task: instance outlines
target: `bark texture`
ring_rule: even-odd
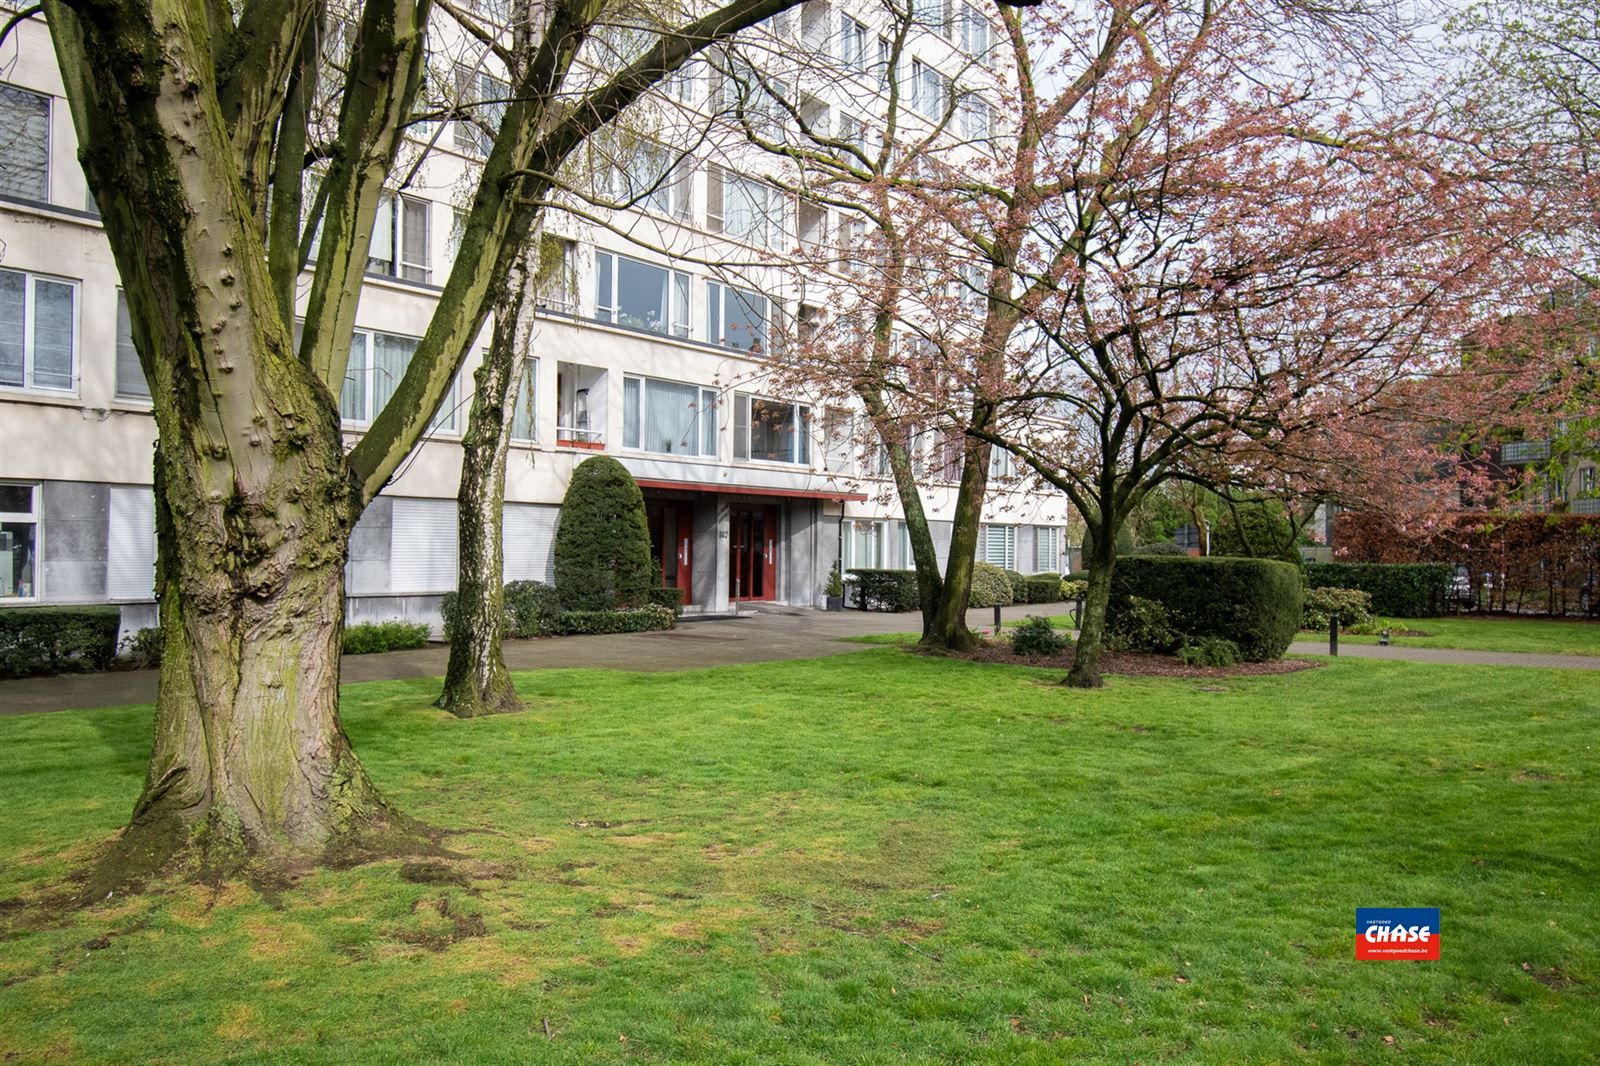
[[[1104,685],[1099,665],[1106,633],[1106,618],[1112,572],[1115,564],[1115,530],[1103,522],[1091,532],[1090,557],[1084,560],[1088,571],[1088,584],[1073,664],[1063,683],[1073,687],[1096,688]]]

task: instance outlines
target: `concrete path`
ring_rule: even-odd
[[[507,665],[514,671],[572,667],[656,671],[694,669],[721,665],[811,658],[862,651],[872,646],[841,641],[848,636],[916,631],[917,615],[851,611],[833,613],[801,609],[773,608],[729,618],[684,621],[677,630],[663,632],[506,642]],[[151,702],[155,698],[157,671],[138,670],[0,681],[0,716]],[[1402,646],[1342,645],[1340,656],[1453,664],[1505,665],[1600,670],[1600,657],[1426,649]],[[449,652],[443,644],[410,651],[345,657],[342,664],[342,683],[442,677]],[[1061,615],[1070,611],[1066,604],[1017,606],[1002,609],[1008,624],[1031,614]],[[1326,655],[1326,642],[1297,642],[1290,647],[1290,654]],[[968,624],[976,629],[993,627],[993,610],[969,611]]]
[[[1339,657],[1445,664],[1511,666],[1600,670],[1600,656],[1506,652],[1435,648],[1409,647],[1403,644],[1386,646],[1340,643]],[[1328,655],[1328,642],[1323,640],[1314,642],[1298,641],[1290,645],[1289,654],[1304,655]]]

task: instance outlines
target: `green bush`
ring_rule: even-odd
[[[1115,648],[1164,653],[1171,653],[1183,643],[1184,635],[1173,626],[1169,611],[1158,601],[1138,596],[1129,596],[1126,604],[1109,627],[1113,638],[1111,642]]]
[[[915,570],[899,570],[868,568],[853,568],[846,572],[854,579],[857,589],[857,604],[861,609],[899,612],[915,610],[920,606],[917,576]]]
[[[667,608],[677,615],[681,615],[686,597],[685,590],[676,587],[666,586],[658,586],[650,590],[649,597],[650,604]]]
[[[69,671],[105,669],[116,657],[121,608],[110,606],[82,606],[78,607],[33,607],[0,609],[0,678],[51,675]]]
[[[1028,602],[1025,598],[1027,591],[1026,586],[1027,578],[1019,572],[1014,570],[1004,570],[1003,572],[1012,590],[1012,603],[1019,604]]]
[[[555,618],[552,631],[559,635],[589,635],[638,632],[673,629],[677,622],[676,611],[654,603],[639,608],[610,610],[564,611]]]
[[[344,630],[342,648],[344,654],[354,655],[420,648],[427,644],[431,628],[426,624],[394,620],[374,623],[361,623],[349,626]]]
[[[1241,660],[1240,649],[1233,641],[1216,637],[1208,637],[1191,644],[1186,644],[1178,649],[1178,657],[1185,665],[1215,667],[1224,667],[1236,664]]]
[[[1453,566],[1441,563],[1415,563],[1393,564],[1369,563],[1308,563],[1306,567],[1306,582],[1309,586],[1359,589],[1371,594],[1371,611],[1385,616],[1425,617],[1442,610],[1454,573]]]
[[[1149,544],[1139,545],[1133,548],[1129,554],[1133,556],[1153,557],[1165,557],[1188,556],[1188,550],[1172,541],[1164,541]]]
[[[505,618],[502,636],[523,639],[550,635],[554,617],[560,613],[560,604],[554,587],[535,580],[516,580],[504,585],[503,602]],[[458,593],[450,592],[443,597],[441,603],[442,628],[446,641],[454,641]]]
[[[1302,628],[1323,631],[1328,630],[1331,613],[1337,611],[1342,629],[1369,624],[1372,620],[1372,596],[1363,590],[1332,587],[1317,587],[1307,590],[1303,608]]]
[[[1011,584],[1004,570],[990,563],[978,562],[974,564],[969,603],[970,608],[987,608],[995,606],[1008,606],[1015,602]]]
[[[1059,602],[1061,597],[1062,581],[1058,574],[1048,573],[1031,575],[1024,582],[1025,602],[1029,604],[1045,604]]]
[[[1086,597],[1088,585],[1086,579],[1067,577],[1060,580],[1060,599],[1064,602],[1070,602],[1080,598]]]
[[[1064,651],[1068,643],[1065,637],[1054,629],[1048,618],[1031,615],[1010,630],[1010,637],[1013,653],[1022,656],[1038,656],[1045,657],[1059,655]]]
[[[119,658],[136,667],[146,667],[159,666],[164,650],[164,632],[158,627],[146,627],[140,629],[122,641],[119,647]]]
[[[564,498],[554,542],[555,579],[560,602],[565,611],[599,611],[641,607],[649,602],[650,588],[660,585],[653,577],[653,563],[643,496],[629,472],[616,460],[607,456],[594,456],[577,465]]]
[[[1161,603],[1167,611],[1172,625],[1179,635],[1195,641],[1207,637],[1221,637],[1234,641],[1246,661],[1279,659],[1297,634],[1302,616],[1303,590],[1299,568],[1276,560],[1217,557],[1128,557],[1119,559],[1112,574],[1107,626],[1115,627],[1120,616],[1128,610],[1130,598],[1135,596]]]

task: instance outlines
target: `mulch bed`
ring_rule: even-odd
[[[1101,671],[1106,674],[1167,677],[1208,678],[1286,674],[1320,667],[1323,663],[1302,659],[1290,659],[1268,662],[1245,662],[1226,667],[1188,666],[1175,657],[1148,653],[1103,651],[1101,657]],[[1066,671],[1071,668],[1074,653],[1070,648],[1060,656],[1018,656],[1011,652],[1008,644],[1001,642],[988,642],[977,651],[959,657],[978,662],[1022,665]]]

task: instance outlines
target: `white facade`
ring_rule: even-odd
[[[563,219],[549,224],[567,244],[569,270],[547,295],[530,359],[532,392],[524,397],[506,487],[506,577],[551,580],[550,548],[559,507],[574,465],[598,451],[619,458],[642,483],[666,580],[686,588],[691,611],[721,612],[739,599],[818,607],[831,566],[911,566],[893,486],[837,432],[855,416],[776,385],[755,336],[754,284],[773,298],[767,317],[802,314],[795,282],[757,264],[735,272],[701,264],[763,240],[755,187],[702,160],[679,181],[612,225],[657,249],[648,251],[613,230]],[[17,27],[0,54],[0,603],[120,602],[131,605],[126,624],[150,624],[154,547],[151,471],[155,429],[120,304],[117,272],[76,160],[73,129],[44,25],[35,19]],[[378,230],[341,406],[353,437],[381,406],[414,341],[425,331],[450,261],[452,228],[472,166],[473,134],[444,135]],[[352,618],[437,618],[438,596],[454,588],[459,439],[469,405],[476,354],[464,367],[435,431],[410,457],[355,530],[347,576]],[[988,503],[980,557],[1026,572],[1066,569],[1067,504],[1061,496],[1002,481]],[[954,492],[929,454],[925,504],[942,550],[948,542]],[[823,17],[837,35],[857,35],[844,13],[814,0],[801,11],[809,34]],[[774,197],[781,233],[817,223]],[[930,62],[947,62],[967,29],[930,45]],[[711,93],[704,71],[687,89],[690,105]]]

